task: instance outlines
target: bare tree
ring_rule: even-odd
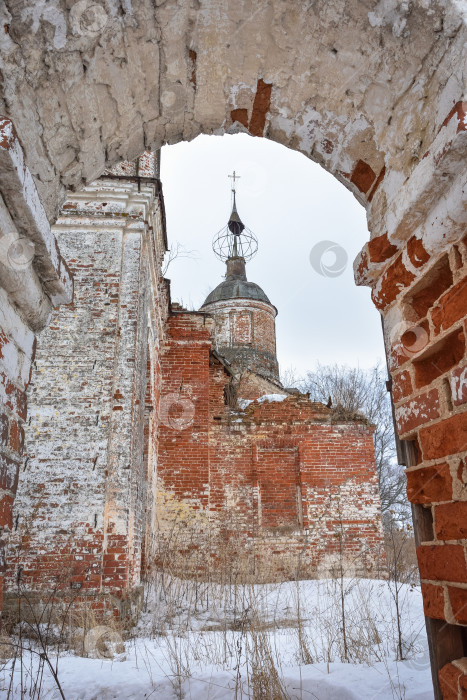
[[[408,603],[407,596],[410,589],[419,583],[419,579],[415,543],[412,526],[408,523],[400,523],[399,519],[394,511],[390,510],[384,515],[385,544],[387,560],[388,576],[387,582],[394,604],[396,623],[396,647],[398,660],[404,660],[409,652],[413,652],[414,639],[404,639],[401,623],[405,616],[405,610]]]
[[[281,371],[281,375],[280,377],[282,385],[286,388],[300,388],[303,378],[299,374],[295,367],[291,366]]]
[[[165,276],[171,263],[176,259],[185,258],[196,259],[195,251],[186,249],[180,242],[175,242],[170,245],[170,249],[166,252],[162,269],[162,276]]]
[[[370,369],[352,368],[345,365],[322,365],[318,364],[314,370],[307,373],[297,384],[302,392],[309,392],[311,400],[329,403],[329,398],[333,407],[342,407],[345,413],[350,415],[358,413],[362,414],[372,423],[376,425],[376,430],[374,435],[375,455],[383,514],[390,509],[396,510],[402,518],[410,518],[410,513],[406,493],[406,480],[403,468],[397,464],[393,422],[389,395],[386,388],[386,373],[378,363]]]

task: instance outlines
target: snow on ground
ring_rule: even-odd
[[[420,587],[401,585],[399,593],[403,635],[398,639],[394,602],[394,590],[386,581],[345,579],[313,581],[287,582],[281,584],[222,586],[183,581],[165,576],[157,580],[147,594],[146,609],[126,645],[95,645],[100,629],[86,638],[90,655],[103,656],[112,647],[114,658],[82,658],[67,651],[58,657],[58,676],[66,700],[128,700],[149,698],[165,700],[306,700],[383,700],[397,698],[401,700],[429,700],[433,698]],[[38,659],[25,654],[23,666],[23,687],[30,689],[38,676]],[[44,670],[40,698],[61,698],[51,674]],[[0,675],[0,698],[6,697],[11,678],[11,660]],[[21,698],[19,665],[17,661],[11,685],[11,700]],[[396,661],[399,642],[406,660]],[[343,635],[342,598],[344,602],[346,646]],[[118,641],[118,632],[109,633]],[[40,697],[31,693],[22,697]],[[57,661],[51,649],[51,659]]]

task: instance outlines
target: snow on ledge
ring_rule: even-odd
[[[266,394],[255,400],[251,400],[241,399],[238,402],[240,408],[244,410],[248,406],[255,401],[258,403],[273,402],[281,402],[288,397],[288,394]]]

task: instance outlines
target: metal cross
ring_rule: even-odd
[[[234,170],[232,175],[227,176],[232,179],[232,191],[235,192],[235,186],[236,180],[240,179],[241,176],[236,175],[236,173]]]

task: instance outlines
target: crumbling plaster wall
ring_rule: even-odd
[[[74,277],[74,301],[57,311],[38,340],[35,366],[28,394],[27,456],[19,475],[18,492],[13,513],[13,531],[9,539],[6,592],[15,597],[17,576],[26,590],[72,589],[76,597],[92,601],[92,608],[127,613],[125,599],[139,587],[154,528],[156,448],[148,445],[148,435],[154,428],[153,410],[158,404],[158,347],[163,331],[168,295],[159,271],[166,248],[160,187],[156,174],[156,155],[146,154],[138,160],[138,172],[146,181],[136,182],[136,164],[126,162],[80,192],[69,196],[53,229]]]
[[[385,167],[386,177],[369,213],[372,226],[388,227],[387,209],[432,142],[452,106],[463,97],[465,86],[465,27],[461,2],[422,0],[413,2],[341,0],[295,3],[278,0],[254,2],[205,1],[198,3],[102,0],[100,13],[89,24],[88,3],[6,1],[2,10],[1,45],[3,88],[0,110],[13,119],[24,145],[28,162],[50,217],[54,217],[65,187],[79,187],[100,175],[106,165],[137,157],[144,149],[193,138],[199,134],[246,130],[257,136],[265,135],[318,161],[365,201]]]

